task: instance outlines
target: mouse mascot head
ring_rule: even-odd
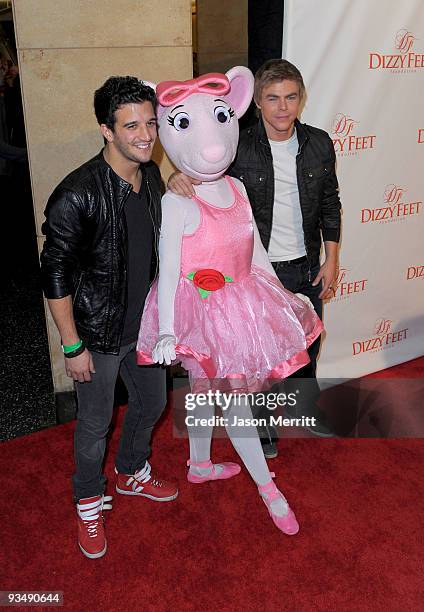
[[[249,69],[240,66],[230,69],[226,74],[211,73],[186,81],[166,81],[157,85],[159,134],[161,142],[169,158],[180,171],[200,181],[213,181],[223,175],[235,157],[239,134],[238,119],[245,113],[252,99],[254,79]]]

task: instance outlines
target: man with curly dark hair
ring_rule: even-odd
[[[156,366],[142,367],[136,365],[135,346],[145,299],[150,285],[157,273],[157,253],[161,214],[160,203],[161,181],[159,169],[150,159],[157,134],[155,110],[156,100],[154,89],[133,76],[109,78],[94,94],[94,110],[106,145],[98,155],[69,174],[54,190],[47,204],[43,229],[46,238],[41,257],[43,288],[51,312],[60,334],[67,375],[75,381],[78,400],[77,426],[75,432],[75,473],[73,477],[74,498],[77,508],[80,550],[89,558],[100,558],[107,550],[101,511],[110,508],[110,498],[104,495],[106,479],[102,471],[107,435],[112,415],[116,378],[120,375],[128,391],[128,404],[115,465],[117,493],[170,502],[178,496],[176,484],[157,478],[148,461],[151,433],[166,404],[165,369]]]

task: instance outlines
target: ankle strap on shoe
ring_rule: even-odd
[[[144,487],[142,486],[151,480],[151,466],[147,460],[146,461],[145,466],[136,472],[132,475],[128,474],[124,475],[127,477],[126,486],[131,486],[134,492],[139,493]]]
[[[196,467],[203,469],[207,469],[212,467],[213,465],[210,459],[206,461],[200,462],[194,462],[189,459],[187,461],[187,466],[191,466]]]
[[[267,484],[263,485],[258,485],[258,489],[260,490],[267,487],[271,486],[274,484],[272,480],[270,480]],[[269,472],[269,477],[270,475],[271,479],[275,478],[275,473],[273,472]]]
[[[86,499],[93,499],[94,501],[87,503],[81,504],[80,502],[84,500],[81,498],[77,504],[77,512],[81,519],[85,521],[96,520],[103,510],[112,510],[112,504],[110,503],[112,500],[112,496],[106,496],[102,495],[97,497],[91,498],[83,498]]]
[[[279,492],[273,480],[270,480],[267,484],[263,485],[258,485],[258,489],[259,493],[263,496],[266,495],[268,500],[268,501],[272,501],[278,497],[280,493]],[[271,472],[270,473],[271,478],[275,478],[275,473]]]

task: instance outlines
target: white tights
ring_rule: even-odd
[[[249,427],[233,423],[235,417],[242,420],[254,418],[247,397],[237,395],[237,400],[233,400],[228,409],[223,412],[223,417],[227,420],[225,424],[227,433],[234,447],[255,483],[262,486],[270,482],[271,476],[263,452],[259,437],[255,426]],[[194,464],[210,460],[210,454],[213,425],[188,426],[190,449],[190,459]],[[214,405],[209,404],[204,406],[197,405],[192,414],[195,418],[212,419],[216,411]],[[272,502],[271,507],[272,511],[279,516],[284,516],[288,510],[287,503],[283,497]],[[209,470],[191,466],[192,473],[205,474]],[[218,471],[223,468],[217,463],[214,468]]]

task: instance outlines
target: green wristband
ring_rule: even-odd
[[[82,346],[83,343],[81,339],[78,342],[72,345],[63,345],[62,343],[62,348],[63,352],[65,355],[74,351],[78,349]]]

